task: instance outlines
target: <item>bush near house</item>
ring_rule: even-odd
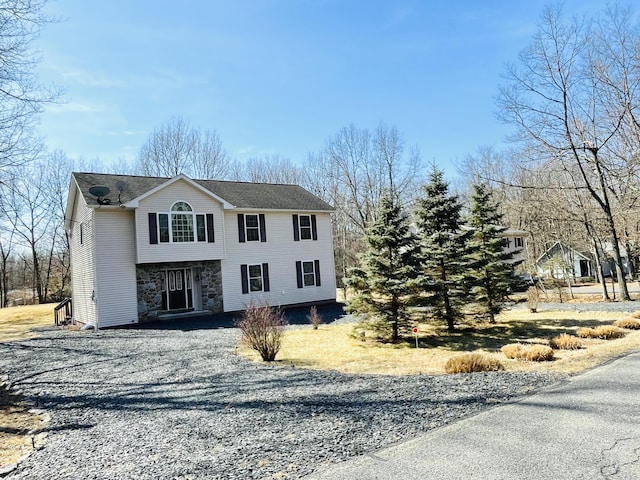
[[[236,326],[242,331],[242,341],[259,353],[263,361],[273,362],[281,347],[283,335],[287,323],[283,316],[283,312],[266,304],[262,305],[250,304],[243,313],[241,319],[236,322]]]

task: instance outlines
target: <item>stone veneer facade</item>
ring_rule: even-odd
[[[214,261],[188,262],[153,264],[140,264],[136,266],[138,309],[138,322],[152,321],[156,319],[158,315],[166,311],[165,288],[166,269],[187,269],[191,267],[194,289],[199,282],[201,292],[199,301],[194,298],[194,306],[200,304],[203,310],[209,310],[214,313],[223,312],[221,263],[218,259]]]

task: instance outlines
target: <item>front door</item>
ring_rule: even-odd
[[[193,308],[192,297],[191,269],[176,269],[167,271],[168,310],[172,310],[189,308]]]

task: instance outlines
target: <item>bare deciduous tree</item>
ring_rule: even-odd
[[[34,122],[45,104],[54,100],[61,94],[60,90],[47,89],[38,82],[35,67],[41,59],[33,47],[34,39],[45,25],[53,20],[44,13],[45,0],[0,0],[0,170],[25,163],[33,158],[33,151],[38,149],[39,143],[33,132]]]
[[[139,152],[138,165],[139,172],[145,175],[165,177],[171,177],[181,174],[185,174],[195,178],[206,179],[223,179],[228,176],[230,169],[230,162],[227,154],[218,135],[215,131],[201,131],[192,127],[188,122],[179,117],[173,117],[166,123],[153,131]]]
[[[13,228],[16,241],[28,254],[32,268],[32,286],[34,294],[40,303],[44,303],[48,295],[48,283],[51,266],[46,263],[52,254],[53,247],[57,242],[57,231],[51,229],[55,223],[54,218],[51,214],[52,208],[52,199],[45,184],[45,176],[41,172],[47,168],[36,165],[27,167],[23,167],[19,175],[13,174],[6,183],[2,185],[2,201],[0,205],[0,213]]]
[[[419,152],[415,148],[405,154],[403,141],[397,129],[380,124],[373,133],[367,129],[360,129],[352,125],[342,128],[327,140],[325,147],[319,152],[310,154],[305,166],[306,180],[302,185],[335,207],[334,224],[334,246],[339,282],[346,275],[348,268],[357,265],[357,255],[364,247],[362,240],[367,227],[375,220],[383,192],[387,192],[403,206],[409,206],[419,193],[419,186],[422,180],[422,164]]]
[[[249,158],[244,164],[236,163],[235,180],[254,182],[288,184],[295,184],[302,185],[305,181],[305,173],[303,168],[293,164],[289,158],[285,158],[278,155],[266,155],[261,158],[255,157]]]
[[[577,19],[565,22],[560,7],[549,7],[544,10],[538,29],[529,47],[521,53],[518,65],[509,65],[505,77],[508,83],[500,89],[499,102],[501,119],[518,127],[514,139],[527,147],[541,167],[552,162],[574,177],[577,189],[585,189],[602,214],[608,241],[612,248],[622,299],[629,300],[624,273],[612,198],[616,175],[624,175],[627,159],[637,152],[615,153],[619,148],[627,125],[632,126],[640,105],[636,96],[636,86],[640,80],[636,73],[621,71],[608,57],[610,49],[615,49],[619,59],[626,56],[624,39],[628,33],[619,17],[621,10],[607,10],[602,20],[593,22]],[[628,86],[616,91],[609,85],[620,81]],[[562,186],[556,184],[551,187],[557,189]],[[617,80],[607,82],[607,78]]]

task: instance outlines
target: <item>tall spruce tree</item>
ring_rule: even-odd
[[[462,316],[462,306],[468,302],[469,294],[467,278],[468,268],[467,242],[470,235],[469,231],[461,228],[461,204],[458,197],[449,193],[449,184],[443,180],[443,173],[434,166],[423,189],[423,196],[417,200],[416,223],[421,249],[421,284],[427,294],[422,301],[431,307],[428,311],[431,316],[445,320],[449,331],[454,331],[456,321]]]
[[[367,228],[365,237],[367,248],[360,258],[360,267],[349,269],[350,276],[345,279],[345,284],[354,294],[347,304],[348,311],[369,316],[369,324],[377,334],[394,342],[398,341],[401,333],[405,333],[412,324],[407,309],[415,290],[417,258],[415,237],[410,230],[408,218],[395,198],[386,194],[381,198],[376,221]]]
[[[488,319],[490,323],[495,323],[495,316],[502,311],[504,302],[508,297],[511,288],[515,282],[515,267],[517,263],[512,261],[514,252],[506,252],[505,247],[506,240],[501,234],[508,229],[502,225],[502,216],[498,211],[498,205],[493,201],[490,190],[483,184],[474,184],[472,193],[467,223],[472,233],[469,244],[471,252],[472,266],[470,270],[473,299],[478,309],[478,314]]]

